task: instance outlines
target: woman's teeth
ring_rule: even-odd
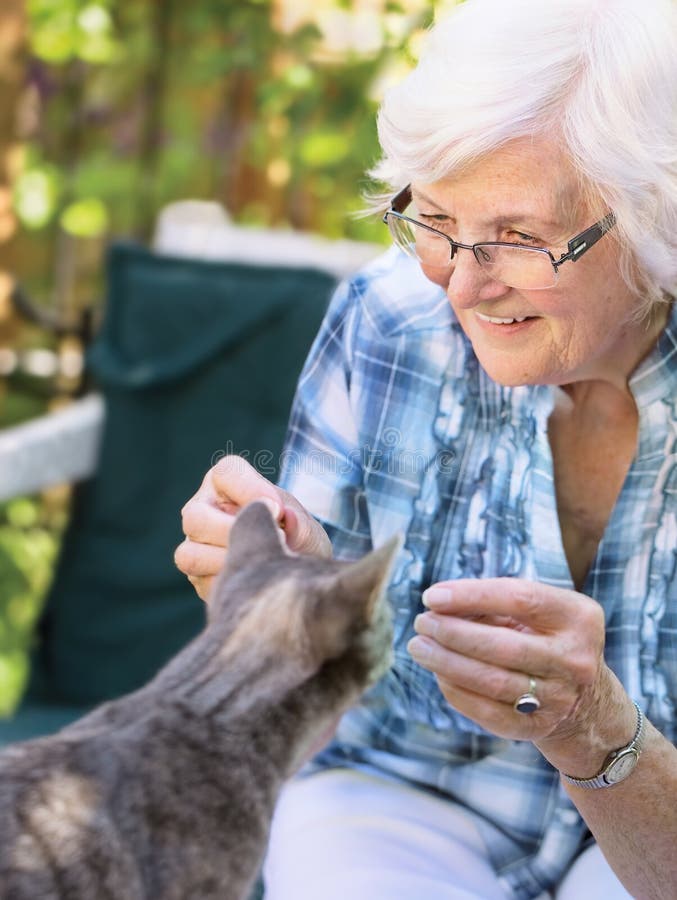
[[[493,324],[497,324],[501,325],[505,324],[520,323],[526,320],[529,317],[521,317],[511,318],[490,316],[477,312],[477,316],[482,320]]]

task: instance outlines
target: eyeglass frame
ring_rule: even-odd
[[[616,224],[615,214],[611,210],[605,217],[576,235],[567,242],[567,251],[556,260],[550,249],[543,247],[533,247],[512,242],[492,241],[483,241],[470,245],[464,244],[457,241],[435,228],[403,214],[403,212],[412,200],[411,184],[408,184],[390,200],[390,208],[383,214],[382,221],[389,227],[388,216],[392,216],[424,229],[447,240],[450,246],[449,264],[453,261],[458,249],[471,250],[478,264],[483,267],[477,255],[481,246],[505,246],[547,254],[556,276],[560,265],[568,261],[576,262]]]

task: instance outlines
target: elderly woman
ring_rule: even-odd
[[[286,791],[277,809],[266,867],[267,897],[277,900],[426,900],[484,898],[676,898],[677,887],[677,319],[672,296],[677,284],[677,43],[675,6],[666,0],[469,0],[433,31],[419,67],[387,95],[378,121],[384,156],[377,172],[394,194],[385,218],[396,245],[338,291],[300,379],[279,488],[237,459],[221,460],[183,511],[186,539],[176,558],[203,598],[223,560],[233,513],[252,498],[270,499],[292,550],[356,557],[400,529],[406,538],[389,588],[395,623],[395,662],[390,675],[341,721],[333,741]]]

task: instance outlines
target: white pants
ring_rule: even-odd
[[[506,896],[488,860],[485,846],[474,822],[460,806],[410,786],[358,772],[344,769],[325,771],[290,783],[282,794],[275,813],[264,871],[265,900],[506,900]],[[556,900],[632,900],[594,845],[580,855],[555,895]],[[551,897],[544,893],[539,900]]]

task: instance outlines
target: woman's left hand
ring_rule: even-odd
[[[594,739],[596,721],[618,713],[622,721],[615,726],[634,721],[634,706],[604,662],[605,627],[603,610],[598,603],[583,594],[513,577],[441,582],[426,591],[424,601],[429,609],[415,619],[416,636],[407,645],[412,658],[435,674],[442,694],[455,709],[501,738],[534,741],[549,759],[548,747],[554,748],[554,764],[587,756]],[[530,690],[530,677],[535,683],[535,693],[541,707],[528,715],[514,710],[515,700]]]

